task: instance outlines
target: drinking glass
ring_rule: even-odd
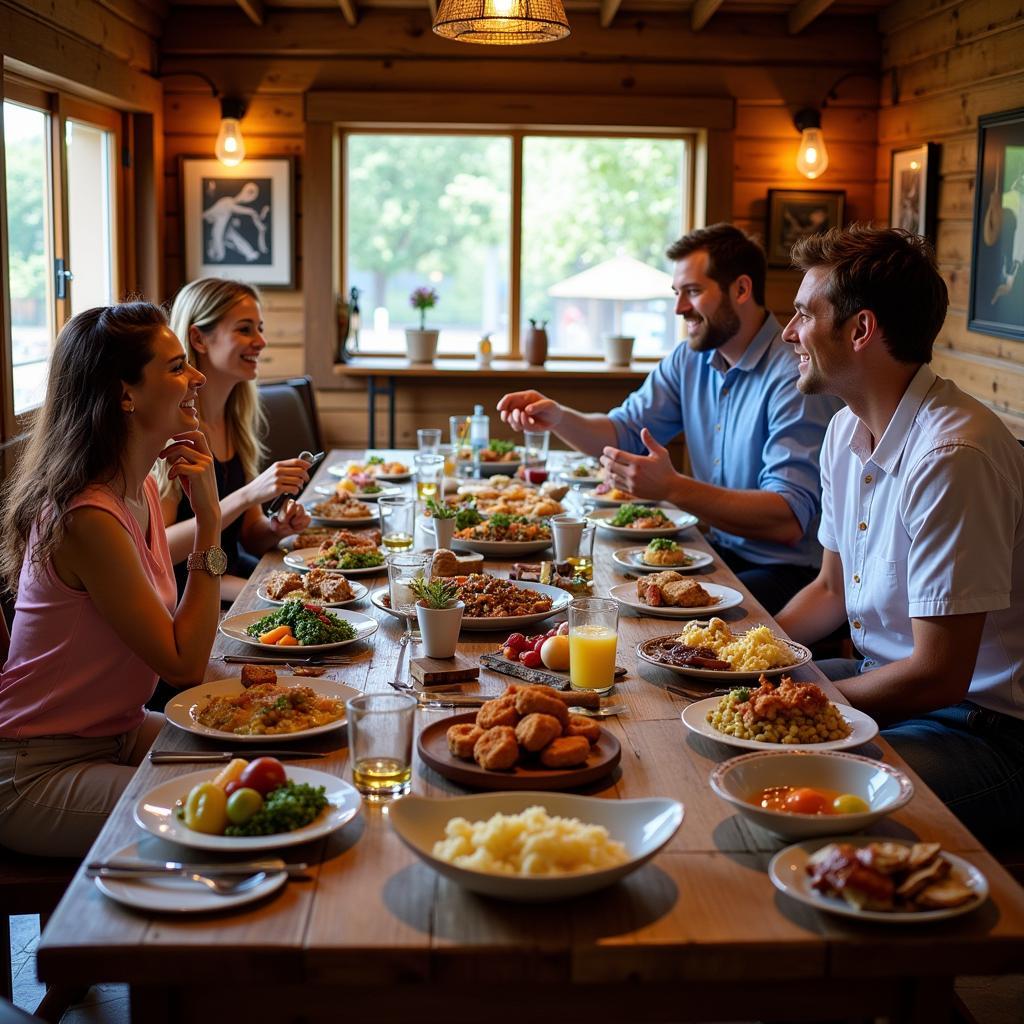
[[[444,471],[444,457],[439,454],[421,454],[414,455],[414,461],[416,476],[417,497],[423,501],[433,498],[438,499]]]
[[[411,695],[395,693],[371,693],[349,699],[346,703],[350,758],[353,766],[353,785],[368,801],[379,802],[404,796],[411,790],[413,732],[417,702]]]
[[[417,439],[419,452],[425,454],[436,454],[441,441],[442,431],[438,428],[422,428],[417,430]]]
[[[593,579],[593,555],[594,545],[597,528],[595,523],[588,521],[580,535],[576,556],[571,555],[567,556],[567,561],[574,567],[574,575],[579,575],[591,580]]]
[[[379,498],[377,503],[379,512],[382,543],[390,551],[407,551],[413,547],[415,532],[415,520],[416,502],[414,498],[406,495],[384,495]]]
[[[596,691],[605,694],[614,686],[615,663],[617,640],[618,605],[614,600],[599,598],[573,599],[568,610],[570,653],[570,684],[573,689]]]
[[[466,415],[453,415],[449,417],[450,431],[450,442],[457,452],[460,447],[469,446],[470,416]]]
[[[574,574],[593,579],[593,551],[596,532],[596,525],[585,518],[567,513],[551,517],[550,525],[556,562],[568,562],[573,566]]]
[[[418,553],[406,551],[392,554],[387,557],[390,605],[392,610],[405,619],[405,630],[401,638],[402,644],[419,639],[418,632],[413,630],[412,625],[416,620],[416,604],[417,598],[411,587],[412,580],[422,577],[429,581],[432,558],[430,553]]]
[[[547,465],[550,440],[550,431],[523,431],[523,475],[527,482],[538,484],[543,483],[548,477]]]

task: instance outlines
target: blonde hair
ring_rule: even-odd
[[[226,314],[241,300],[248,297],[259,303],[261,299],[256,288],[241,282],[217,278],[201,278],[186,284],[175,297],[170,314],[170,326],[185,348],[190,363],[202,370],[200,355],[191,344],[190,329],[194,327],[204,334],[212,331]],[[261,406],[255,381],[238,382],[230,392],[225,408],[227,439],[240,458],[246,479],[251,480],[259,474],[266,449],[262,440],[266,433],[267,421]],[[156,470],[162,497],[167,497],[178,485],[167,477],[167,465],[161,461]]]

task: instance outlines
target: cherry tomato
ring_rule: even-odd
[[[282,785],[286,782],[286,773],[284,767],[280,761],[272,757],[260,757],[251,762],[243,772],[239,780],[242,787],[252,788],[264,796]]]
[[[538,650],[529,650],[522,653],[520,659],[522,664],[530,668],[536,668],[541,667],[542,663],[541,656]]]
[[[545,635],[546,638],[550,638],[556,635],[558,631],[558,627],[554,627],[548,631]]]
[[[528,647],[532,649],[536,645],[539,640],[543,640],[545,638],[543,634],[536,634],[530,636],[526,638],[526,643]]]
[[[238,777],[230,781],[223,787],[225,792],[226,796],[230,797],[234,792],[243,787],[243,785]]]
[[[233,824],[238,825],[243,824],[253,817],[263,806],[264,802],[262,795],[254,789],[246,787],[240,787],[227,799],[226,810],[227,819]]]
[[[210,834],[223,834],[227,824],[226,803],[227,799],[224,790],[210,782],[202,782],[193,787],[186,800],[184,810],[184,821],[186,826],[194,831]]]
[[[538,638],[533,646],[532,650],[539,654],[541,649],[546,641],[549,637],[545,635]]]
[[[527,647],[528,643],[526,637],[521,633],[513,633],[507,638],[505,646],[512,648],[515,650],[521,650]]]
[[[858,795],[846,793],[848,794],[841,794],[835,798],[832,805],[834,813],[841,814],[867,813],[870,809],[868,803]]]
[[[517,649],[510,645],[506,645],[503,649],[503,654],[506,659],[514,661],[518,659],[518,653]]]
[[[805,814],[833,814],[832,802],[825,796],[819,792],[809,787],[800,787],[792,790],[785,799],[784,806],[786,811]]]

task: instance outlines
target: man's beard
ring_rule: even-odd
[[[709,317],[704,319],[701,325],[703,329],[699,336],[690,336],[688,340],[689,347],[695,351],[713,351],[723,346],[739,333],[741,325],[739,317],[729,298],[724,296],[717,310]]]

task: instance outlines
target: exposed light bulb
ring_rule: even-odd
[[[494,14],[500,17],[506,17],[510,15],[514,6],[515,0],[493,0],[492,6]]]
[[[231,167],[237,166],[243,161],[245,154],[245,146],[239,122],[236,118],[224,117],[221,122],[215,146],[215,154],[219,161],[226,166]]]
[[[811,127],[803,129],[799,148],[796,160],[796,166],[799,172],[811,180],[818,177],[827,169],[829,161],[828,154],[824,139],[823,133],[819,127]]]

